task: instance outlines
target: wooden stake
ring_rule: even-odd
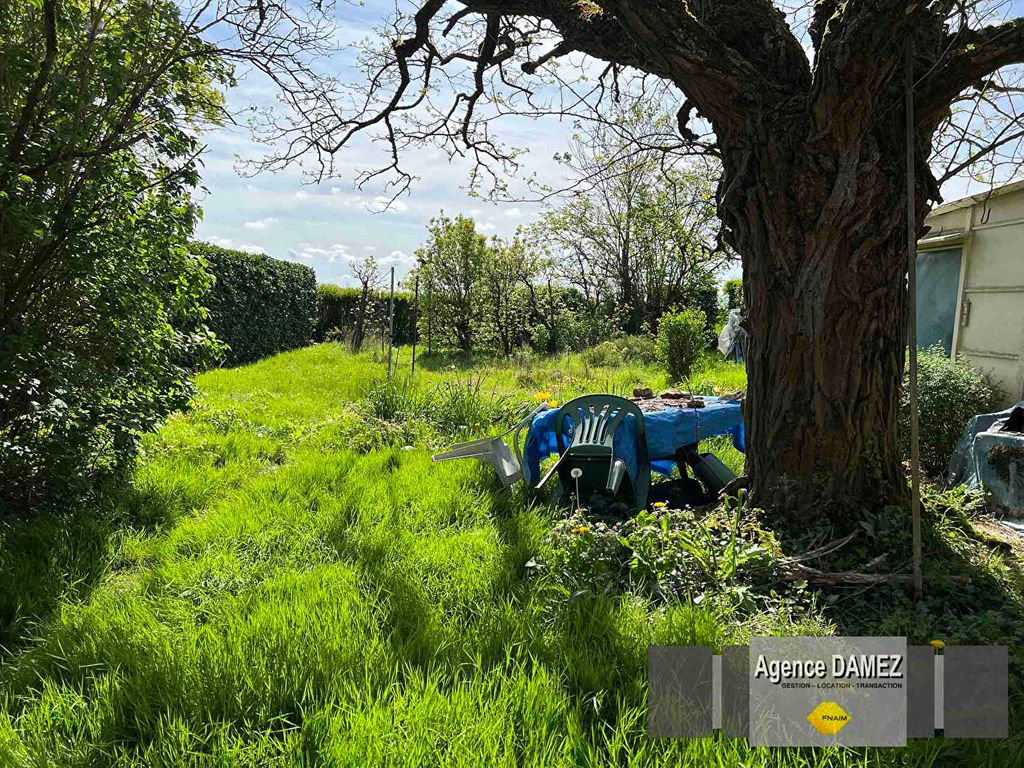
[[[908,328],[911,448],[912,520],[913,547],[912,551],[914,600],[919,601],[923,598],[919,445],[917,325],[916,310],[917,295],[916,276],[915,176],[914,136],[913,69],[913,39],[908,37],[905,50],[905,87],[907,207],[908,293]]]
[[[395,269],[392,265],[390,272],[390,293],[389,310],[388,333],[388,378],[390,378],[392,370],[392,354],[394,331],[394,295],[395,273]]]
[[[415,374],[416,356],[416,351],[418,335],[418,328],[419,310],[418,306],[419,292],[419,274],[417,273],[414,284],[414,303],[412,317],[412,362],[411,373]]]

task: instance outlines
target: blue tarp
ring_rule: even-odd
[[[674,454],[680,447],[696,443],[705,438],[720,435],[730,435],[737,450],[744,451],[744,438],[741,403],[713,397],[702,397],[707,406],[699,409],[683,408],[670,408],[643,414],[652,469],[667,476],[675,465]],[[555,431],[555,423],[559,409],[552,409],[535,416],[529,429],[524,448],[524,479],[528,485],[535,485],[540,479],[540,464],[543,459],[558,453]],[[614,454],[625,462],[631,479],[636,479],[638,467],[637,432],[632,416],[627,416],[617,430],[614,441]],[[565,424],[566,444],[571,433],[571,418]]]

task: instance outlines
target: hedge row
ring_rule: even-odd
[[[350,340],[356,327],[362,291],[357,288],[344,288],[330,284],[323,284],[317,288],[317,321],[315,335],[317,342],[336,336]],[[382,328],[386,333],[390,295],[385,291],[375,291],[370,293],[365,324],[365,344],[371,344],[379,338]],[[412,293],[395,292],[394,339],[396,345],[412,344],[414,331],[414,302]]]
[[[235,251],[204,243],[193,243],[193,252],[204,257],[215,280],[204,301],[209,313],[208,325],[229,348],[220,362],[225,365],[237,365],[252,362],[273,354],[309,344],[313,337],[317,304],[316,274],[310,267],[271,258],[265,255]]]

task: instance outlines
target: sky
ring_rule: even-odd
[[[481,234],[508,236],[538,218],[541,205],[527,202],[494,204],[466,194],[470,164],[433,149],[414,150],[404,159],[418,177],[411,190],[385,211],[382,186],[355,189],[354,175],[381,155],[365,142],[342,151],[336,177],[315,185],[304,181],[299,169],[248,176],[239,173],[240,160],[262,156],[266,148],[252,141],[248,126],[242,122],[207,133],[202,175],[204,189],[195,195],[204,213],[195,237],[221,246],[260,252],[313,267],[320,283],[354,284],[350,262],[372,254],[385,271],[393,266],[400,281],[413,265],[415,250],[424,243],[429,220],[443,210],[448,215],[466,214],[475,219]],[[566,149],[573,128],[569,122],[552,117],[539,118],[505,117],[494,127],[503,142],[527,149],[522,172],[537,174],[539,180],[557,185],[564,179],[552,156]],[[338,39],[346,46],[332,66],[350,74],[358,41],[373,33],[373,27],[394,10],[393,0],[367,0],[361,6],[337,3]],[[252,105],[267,105],[275,99],[275,87],[256,75],[246,75],[227,95],[228,109],[239,114]],[[968,191],[962,182],[954,181],[942,188],[946,200],[958,199]],[[737,268],[722,277],[739,277]]]
[[[467,214],[476,220],[478,231],[486,235],[511,236],[518,227],[534,221],[542,208],[534,203],[495,204],[467,195],[470,162],[450,162],[446,153],[433,149],[414,150],[403,160],[418,177],[411,190],[384,211],[383,185],[356,190],[353,180],[357,170],[380,158],[379,149],[357,146],[342,150],[338,177],[316,184],[305,182],[299,169],[245,177],[238,172],[241,159],[259,157],[267,148],[253,142],[247,124],[222,127],[203,136],[208,149],[203,156],[203,189],[195,196],[204,213],[195,238],[226,247],[264,252],[274,257],[305,263],[316,271],[318,282],[353,285],[350,262],[372,254],[384,270],[394,266],[399,281],[414,263],[414,251],[424,243],[428,222],[442,211],[451,216]],[[563,179],[559,171],[552,171],[554,152],[566,150],[572,127],[554,118],[535,120],[512,117],[502,120],[498,131],[503,142],[528,149],[523,172],[537,172],[554,184]],[[366,36],[395,6],[385,0],[369,0],[361,7],[338,3],[339,36],[350,45],[336,65],[345,69],[354,58],[355,44]],[[274,87],[256,75],[247,75],[227,94],[228,110],[239,113],[252,104],[266,104],[274,99]]]

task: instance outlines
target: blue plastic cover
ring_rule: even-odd
[[[741,403],[708,396],[701,396],[707,405],[703,408],[671,408],[644,413],[648,450],[653,470],[668,477],[675,465],[674,454],[680,447],[696,443],[705,438],[720,435],[730,435],[737,450],[744,451],[744,436]],[[540,479],[540,464],[542,460],[558,452],[554,427],[559,409],[555,408],[544,412],[534,418],[528,432],[524,449],[524,479],[528,485],[533,485]],[[615,456],[625,463],[631,479],[636,480],[638,469],[637,430],[632,416],[627,416],[617,430],[613,445]],[[567,444],[571,433],[571,420],[567,420],[565,432]]]

